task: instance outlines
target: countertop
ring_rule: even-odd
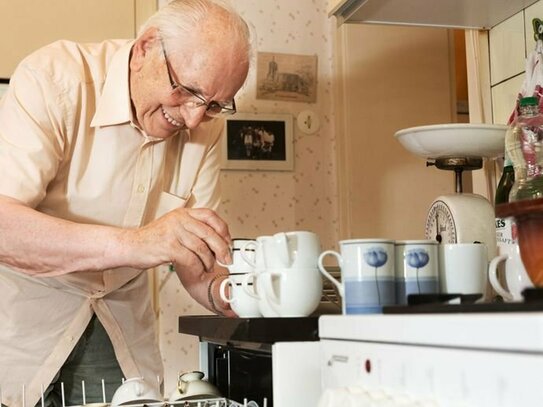
[[[318,316],[314,316],[295,318],[230,318],[208,315],[179,316],[179,333],[198,336],[200,340],[217,343],[238,342],[246,342],[262,344],[273,344],[277,342],[306,341],[318,341]]]

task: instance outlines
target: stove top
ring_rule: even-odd
[[[451,294],[430,294],[412,295],[408,297],[408,305],[387,306],[383,307],[383,314],[412,314],[435,313],[499,313],[522,312],[539,312],[543,311],[543,288],[530,288],[523,291],[524,302],[505,302],[501,301],[489,302],[479,302],[482,296],[478,294],[473,295]]]

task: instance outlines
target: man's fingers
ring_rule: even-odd
[[[198,235],[198,233],[193,233],[190,229],[194,229],[190,227],[187,228],[185,233],[180,234],[179,239],[179,243],[198,257],[206,271],[209,271],[213,269],[215,261],[215,255],[212,248],[207,242]],[[196,227],[195,230],[196,232],[202,227]]]
[[[228,226],[225,221],[218,216],[214,211],[208,209],[202,208],[195,209],[189,209],[188,211],[191,217],[201,222],[206,224],[210,227],[225,241],[227,245],[230,245],[232,239],[229,232]]]
[[[184,225],[184,229],[198,238],[201,239],[218,260],[225,264],[229,264],[232,262],[230,246],[231,241],[227,225],[217,216],[211,216],[201,211],[191,211],[190,216],[194,218],[194,222],[188,222]],[[198,248],[205,254],[205,249],[195,242],[193,242],[193,247]],[[219,231],[215,228],[219,228]]]

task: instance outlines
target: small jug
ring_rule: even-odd
[[[180,373],[179,375],[177,388],[170,397],[170,402],[181,400],[186,400],[190,399],[193,400],[213,398],[221,397],[219,390],[214,385],[203,379],[205,375],[200,371],[193,371],[189,372]]]

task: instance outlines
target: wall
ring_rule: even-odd
[[[252,71],[236,102],[239,111],[259,114],[284,113],[291,114],[295,120],[299,112],[309,109],[317,113],[321,129],[312,135],[305,135],[298,130],[294,119],[294,170],[288,172],[223,170],[221,176],[223,195],[220,212],[228,223],[233,237],[249,237],[289,230],[312,230],[320,236],[323,248],[331,248],[338,239],[338,218],[335,152],[334,117],[332,113],[332,32],[335,28],[335,22],[327,16],[327,2],[323,0],[273,0],[259,1],[231,0],[233,4],[257,32],[256,51],[292,54],[318,55],[318,90],[316,103],[282,102],[256,99],[255,71]],[[159,315],[161,348],[166,369],[165,384],[166,394],[173,390],[177,371],[193,370],[198,367],[198,353],[197,338],[178,334],[178,315],[207,313],[202,307],[190,300],[178,281],[164,270],[158,273],[157,286],[160,290]]]
[[[338,161],[340,184],[340,215],[341,223],[340,238],[355,238],[423,239],[427,213],[432,201],[440,195],[454,192],[454,172],[438,170],[434,167],[426,168],[426,157],[418,157],[406,150],[393,136],[399,130],[416,126],[454,122],[455,108],[453,79],[454,61],[451,33],[444,29],[362,24],[347,24],[340,27],[338,34],[338,64],[337,75],[339,96],[336,111],[338,129],[337,136],[340,151]]]
[[[156,0],[117,0],[113,2],[106,0],[73,0],[69,1],[61,0],[49,0],[45,2],[38,0],[28,0],[17,2],[2,0],[0,4],[0,14],[2,18],[2,36],[0,36],[0,47],[2,54],[0,61],[0,77],[9,78],[18,62],[25,56],[36,49],[58,39],[67,39],[83,42],[96,42],[111,38],[133,38],[137,27],[156,7]]]

